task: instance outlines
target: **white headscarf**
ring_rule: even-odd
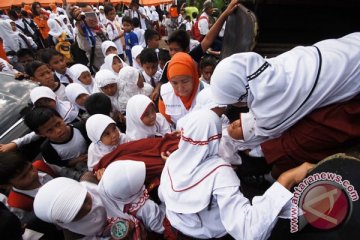
[[[121,69],[119,73],[119,77],[120,81],[122,84],[123,88],[120,92],[119,101],[121,108],[125,111],[128,100],[133,96],[139,94],[143,94],[149,96],[154,88],[151,85],[144,82],[144,87],[140,89],[137,85],[140,73],[138,69],[134,68],[135,67],[126,66]]]
[[[138,161],[124,160],[116,161],[110,164],[106,169],[98,185],[98,191],[101,197],[105,207],[109,216],[118,216],[120,212],[124,212],[124,205],[132,203],[136,203],[143,205],[146,200],[147,199],[143,198],[145,187],[144,185],[146,173],[145,163]]]
[[[47,22],[47,24],[49,28],[50,29],[49,34],[54,37],[57,38],[62,35],[65,31],[64,30],[61,26],[57,21],[54,17],[54,19],[50,18],[49,18]]]
[[[96,185],[84,182],[80,183],[71,179],[63,177],[59,177],[52,180],[41,187],[34,200],[34,211],[37,217],[44,221],[57,224],[58,225],[73,232],[88,236],[100,236],[102,233],[106,223],[107,218],[105,209],[102,205],[101,199],[96,190]],[[89,213],[79,220],[73,221],[83,204],[87,194],[90,194],[92,201],[92,207]]]
[[[65,91],[66,96],[70,102],[79,108],[83,110],[85,110],[85,107],[83,106],[78,105],[76,102],[77,97],[82,94],[90,95],[89,94],[88,92],[81,84],[77,83],[71,83],[66,86]]]
[[[16,52],[20,49],[20,40],[19,33],[13,31],[10,23],[13,22],[12,20],[8,19],[6,20],[0,20],[0,36],[3,40],[5,45],[10,49]]]
[[[159,113],[156,114],[156,121],[154,126],[147,126],[142,122],[141,118],[147,108],[151,105],[155,106],[149,97],[140,94],[134,96],[130,98],[127,104],[126,111],[126,136],[133,141],[141,139],[146,138],[157,136],[162,136],[166,133],[170,133],[171,130],[169,125],[165,118]]]
[[[98,71],[95,76],[96,85],[97,89],[96,91],[103,92],[100,88],[110,84],[116,83],[118,86],[118,92],[113,96],[108,96],[110,99],[112,104],[113,112],[116,111],[121,111],[121,109],[118,98],[119,98],[119,91],[123,91],[123,84],[118,80],[117,75],[114,74],[114,72],[109,70],[104,69],[99,71]]]
[[[134,67],[137,69],[142,70],[142,68],[138,63],[136,60],[136,59],[140,54],[143,50],[144,48],[140,45],[134,45],[136,46],[132,47],[131,52],[132,56],[133,66]]]
[[[56,103],[56,110],[64,120],[65,123],[70,123],[74,121],[77,117],[79,112],[77,107],[68,101],[63,101],[57,98],[56,94],[49,88],[44,86],[40,86],[31,90],[30,94],[30,98],[33,104],[41,98],[46,98],[54,100]]]
[[[232,104],[238,102],[242,95],[256,118],[256,134],[266,136],[277,136],[315,109],[337,102],[345,101],[360,93],[360,33],[353,33],[339,39],[331,39],[319,42],[315,44],[319,49],[322,56],[321,60],[315,47],[297,47],[276,57],[266,60],[256,53],[243,53],[235,54],[221,61],[217,66],[211,78],[211,88],[213,92],[215,101],[221,104]],[[321,70],[317,83],[316,80],[321,66]]]
[[[233,171],[231,166],[218,156],[218,151],[221,135],[221,124],[220,119],[212,110],[194,110],[188,114],[188,119],[184,125],[182,130],[182,134],[178,149],[170,155],[165,164],[161,177],[159,191],[159,196],[165,203],[167,209],[174,212],[187,214],[199,212],[208,206],[211,198],[212,190],[220,187],[239,186],[239,181],[234,174],[228,174]]]
[[[59,15],[59,17],[58,18],[61,23],[61,26],[62,28],[67,34],[70,38],[74,38],[73,31],[71,24],[69,22],[69,18],[68,20],[67,16],[63,15]],[[63,21],[66,19],[67,20],[67,24]]]
[[[72,75],[72,79],[73,79],[75,83],[79,83],[80,84],[87,90],[89,94],[93,93],[94,87],[94,80],[92,77],[92,82],[90,85],[86,85],[80,81],[79,77],[80,77],[83,72],[89,72],[90,74],[90,71],[88,67],[82,64],[75,64],[69,68],[70,74]]]
[[[86,122],[86,128],[87,134],[89,138],[92,142],[89,147],[88,152],[88,170],[92,170],[95,165],[97,165],[101,158],[112,151],[120,144],[126,142],[126,136],[119,131],[120,138],[119,140],[119,144],[114,146],[110,146],[104,145],[101,141],[101,137],[106,128],[111,124],[115,124],[115,121],[111,118],[105,115],[101,114],[93,114]]]
[[[114,58],[118,58],[121,62],[122,63],[122,67],[128,66],[118,55],[114,54],[110,54],[106,56],[104,60],[104,64],[101,67],[101,69],[109,70],[113,72],[113,73],[117,75],[120,73],[115,72],[112,67],[113,62]]]
[[[107,51],[109,47],[113,47],[117,49],[117,47],[113,41],[107,40],[103,42],[102,41],[101,48],[103,54],[105,58],[106,56],[106,51]]]

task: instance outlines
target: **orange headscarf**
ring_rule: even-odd
[[[171,78],[175,77],[176,76],[192,76],[193,83],[193,87],[192,92],[190,96],[184,97],[179,96],[182,102],[187,110],[191,107],[193,101],[197,94],[198,87],[200,82],[198,76],[197,68],[192,57],[188,54],[183,52],[179,52],[174,55],[170,61],[167,72],[167,75],[170,82],[171,82]]]

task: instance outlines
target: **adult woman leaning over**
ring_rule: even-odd
[[[50,30],[48,26],[47,22],[49,18],[49,14],[43,10],[39,2],[34,2],[32,5],[31,9],[34,17],[33,20],[37,25],[43,39],[47,39],[48,38],[48,34]]]
[[[167,73],[168,75],[169,82],[161,86],[159,104],[159,112],[163,114],[169,123],[176,125],[177,121],[191,111],[194,107],[196,103],[196,97],[199,92],[208,86],[199,81],[197,69],[195,63],[189,54],[181,52],[174,55],[169,64]]]

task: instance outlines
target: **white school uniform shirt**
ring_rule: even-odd
[[[162,85],[160,90],[160,94],[164,103],[166,110],[165,108],[165,113],[171,117],[172,122],[176,124],[179,119],[180,119],[190,112],[195,108],[196,102],[196,97],[195,97],[189,110],[186,109],[180,98],[181,97],[176,96],[173,88],[170,82],[167,83]],[[203,83],[200,83],[198,87],[198,93],[204,88],[208,87],[208,85]]]
[[[147,126],[142,122],[141,118],[144,113],[149,106],[154,104],[149,97],[140,94],[134,96],[130,98],[127,104],[126,111],[127,115],[126,116],[126,125],[127,127],[126,132],[126,136],[132,141],[133,141],[145,138],[149,138],[157,136],[163,136],[167,133],[171,132],[170,126],[164,116],[160,113],[156,113],[156,120],[154,126]]]
[[[60,83],[65,84],[69,84],[70,82],[70,80],[64,75],[66,74],[67,75],[74,81],[74,79],[72,79],[72,74],[70,70],[68,69],[70,68],[66,68],[66,70],[65,74],[63,74],[61,74],[55,71],[55,75],[56,75],[60,82]]]
[[[198,27],[201,35],[206,35],[209,31],[209,16],[204,12],[200,15],[198,22],[199,20],[198,25]],[[201,18],[202,17],[206,17],[206,18],[199,19]]]
[[[133,31],[137,36],[138,38],[138,45],[141,45],[144,49],[146,46],[146,44],[144,36],[145,32],[145,30],[140,28],[141,27],[136,27],[138,28],[134,28]]]
[[[131,9],[129,9],[127,13],[128,13],[128,16],[132,17],[130,18],[135,18],[135,17],[139,19],[141,24],[140,28],[144,30],[146,30],[145,18],[144,18],[135,11],[134,11]],[[147,15],[145,9],[143,7],[139,7],[138,12],[146,16]]]
[[[113,21],[111,21],[107,19],[107,20],[104,26],[106,27],[106,32],[108,33],[109,39],[115,43],[118,53],[119,54],[123,54],[123,46],[121,42],[121,38],[116,39],[118,40],[113,41],[113,39],[117,38],[120,34],[120,32],[119,31],[121,26],[120,23],[115,20]]]
[[[19,72],[15,69],[14,69],[12,65],[5,60],[1,58],[0,59],[0,64],[3,64],[4,66],[2,70],[0,71],[2,72],[11,74],[15,74]]]
[[[183,125],[179,149],[172,153],[166,162],[161,177],[160,185],[158,190],[160,199],[166,204],[166,215],[172,226],[184,234],[196,238],[219,238],[224,236],[228,233],[236,239],[266,239],[270,234],[280,212],[293,195],[279,183],[273,184],[264,195],[253,199],[252,203],[239,191],[240,181],[231,166],[218,156],[218,147],[221,136],[221,123],[219,118],[212,110],[197,110],[188,115],[189,120]],[[193,161],[185,161],[190,158]]]
[[[24,24],[23,19],[25,20],[24,21],[28,21],[25,19],[24,18],[20,18],[14,22],[21,27],[23,29],[27,29],[30,33],[31,34],[32,34],[33,36],[34,32],[30,26],[27,24],[25,27],[25,22]],[[23,31],[19,28],[17,26],[17,29],[23,33]]]
[[[245,53],[235,54],[221,61],[217,66],[211,78],[211,89],[217,102],[223,104],[232,104],[241,101],[246,102],[256,118],[255,134],[258,135],[275,137],[279,135],[315,109],[339,102],[344,102],[359,94],[360,90],[360,61],[360,33],[356,32],[338,39],[325,40],[308,47],[297,47],[274,58],[266,59],[255,53]],[[317,50],[314,46],[318,47],[321,54],[321,59]]]
[[[59,86],[55,89],[53,90],[59,100],[66,101],[68,100],[66,96],[65,90],[65,86],[63,84],[59,83]]]
[[[118,216],[124,214],[125,208],[126,205],[130,206],[129,212],[136,213],[135,216],[143,223],[146,228],[158,233],[163,233],[164,229],[163,225],[163,221],[165,217],[165,213],[156,203],[149,199],[144,183],[146,174],[145,164],[143,162],[127,160],[123,160],[119,161],[116,161],[110,164],[106,169],[98,185],[98,190],[108,214],[108,216]],[[124,174],[119,174],[120,170]]]
[[[155,73],[153,77],[155,85],[155,86],[152,87],[156,87],[156,84],[160,81],[162,74],[163,71],[162,71],[160,67],[158,67],[158,69],[156,73]],[[141,71],[144,78],[145,82],[151,85],[152,85],[151,81],[151,77],[143,70]]]
[[[98,18],[99,16],[99,21],[102,25],[106,26],[105,25],[107,21],[107,19],[105,13],[101,13],[100,11]]]

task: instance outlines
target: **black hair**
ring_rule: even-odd
[[[133,18],[132,19],[132,23],[135,29],[136,28],[140,26],[140,22],[139,18],[135,17]]]
[[[18,50],[16,54],[18,58],[20,58],[28,55],[35,59],[35,57],[34,53],[31,49],[25,48],[21,48],[23,49]]]
[[[36,133],[40,127],[46,123],[47,121],[53,117],[57,117],[62,118],[58,112],[54,109],[47,107],[35,107],[35,108],[31,110],[28,114],[25,115],[24,122],[28,128]]]
[[[158,63],[158,57],[156,52],[155,49],[150,48],[146,48],[139,54],[141,64],[150,63]]]
[[[115,8],[111,5],[105,5],[104,7],[104,11],[105,15],[108,15],[109,12],[113,10],[115,10]]]
[[[187,51],[189,47],[190,42],[190,38],[188,33],[185,30],[179,29],[177,30],[176,30],[169,36],[168,40],[168,44],[172,43],[176,43],[180,46],[182,51]]]
[[[191,21],[191,19],[189,15],[186,15],[185,18],[186,20]]]
[[[3,15],[4,13],[4,12],[1,8],[0,10],[0,15]]]
[[[171,58],[169,51],[166,49],[159,49],[158,57],[159,61],[161,61],[165,63],[169,61]]]
[[[49,63],[54,56],[63,56],[62,54],[54,49],[50,48],[50,49],[45,50],[47,51],[42,51],[40,55],[40,58],[42,62],[49,64]]]
[[[195,19],[197,18],[198,14],[199,13],[193,12],[192,14],[192,18]]]
[[[111,101],[109,97],[103,93],[99,93],[101,92],[97,93],[94,93],[92,94],[86,99],[85,104],[85,108],[87,112],[91,115],[98,114],[103,114],[109,116],[111,112],[112,108]]]
[[[144,36],[146,45],[148,45],[148,41],[152,39],[156,36],[159,36],[159,40],[161,38],[160,34],[158,34],[160,33],[152,29],[146,29],[145,32]]]
[[[36,70],[40,67],[47,64],[43,63],[45,62],[38,61],[35,61],[31,62],[27,64],[26,63],[25,70],[26,74],[30,76],[30,77],[34,77],[34,74]]]
[[[217,64],[217,62],[215,58],[211,56],[205,56],[207,57],[203,57],[200,62],[200,68],[201,70],[208,66],[211,66],[215,68]]]
[[[20,14],[24,17],[26,18],[29,17],[29,13],[27,11],[23,10],[21,10]]]
[[[8,16],[12,19],[12,18],[16,20],[19,18],[19,17],[16,11],[12,9],[11,8],[8,12]]]
[[[132,26],[132,21],[131,17],[127,16],[123,16],[125,17],[122,17],[122,23],[126,23],[124,22],[131,24]]]
[[[78,5],[77,6],[81,8],[85,8],[89,6],[89,7],[93,8],[92,7],[89,3],[84,2],[80,2],[76,4]]]
[[[13,213],[8,209],[5,207],[3,203],[0,203],[1,208],[0,209],[0,220],[1,218],[0,225],[0,232],[1,236],[3,239],[22,240],[22,235],[24,231],[20,219]]]
[[[28,159],[27,159],[19,152],[14,151],[16,152],[10,152],[0,153],[0,185],[7,184],[8,184],[10,180],[19,175],[26,167],[30,163]]]
[[[31,6],[31,10],[33,15],[35,16],[39,16],[39,15],[36,10],[36,6],[39,5],[41,8],[41,4],[38,2],[33,2]]]

